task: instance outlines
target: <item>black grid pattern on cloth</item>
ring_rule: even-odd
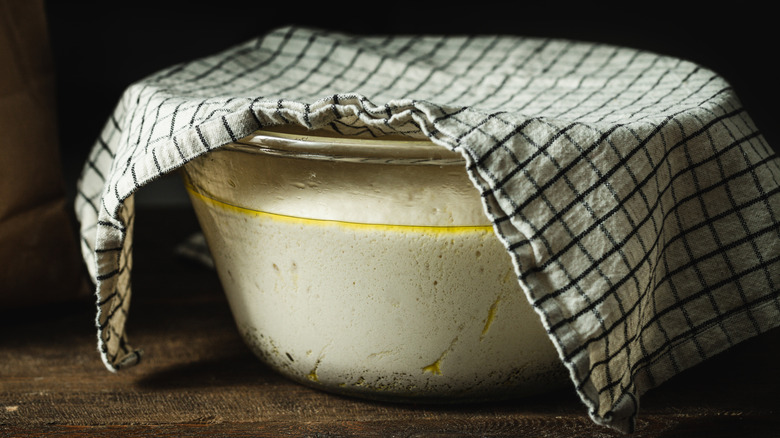
[[[75,205],[82,229],[82,249],[97,288],[99,349],[106,366],[112,371],[138,363],[142,354],[128,344],[125,333],[132,265],[133,193],[147,183],[198,156],[269,125],[290,124],[331,129],[346,135],[381,135],[392,133],[429,139],[464,155],[470,178],[482,194],[485,211],[512,258],[521,287],[540,316],[594,421],[627,432],[633,430],[641,395],[676,374],[745,339],[777,326],[780,314],[780,224],[779,163],[730,88],[718,75],[692,63],[625,48],[563,40],[489,36],[440,37],[436,36],[359,37],[288,26],[213,56],[173,66],[129,87],[106,124],[84,167]]]

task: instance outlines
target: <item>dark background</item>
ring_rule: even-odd
[[[705,12],[686,11],[680,4],[657,4],[612,8],[583,6],[573,10],[561,3],[542,6],[507,2],[498,7],[489,2],[447,3],[435,10],[418,3],[396,2],[396,9],[380,2],[304,3],[224,0],[208,2],[159,1],[155,2],[105,2],[48,0],[46,4],[54,59],[58,75],[59,135],[68,187],[70,192],[91,146],[124,89],[131,83],[172,64],[212,54],[260,35],[275,27],[296,24],[360,34],[434,33],[439,34],[502,34],[557,37],[608,43],[643,49],[690,60],[718,72],[729,81],[769,143],[777,150],[779,138],[775,121],[778,90],[774,60],[776,49],[774,14],[729,3],[724,6],[708,5]],[[180,193],[139,199],[165,202],[179,200]]]

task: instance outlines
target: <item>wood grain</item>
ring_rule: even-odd
[[[262,365],[240,341],[215,274],[175,256],[172,248],[198,227],[189,208],[138,211],[133,303],[128,332],[132,341],[146,351],[141,365],[115,374],[106,371],[97,355],[93,303],[85,301],[0,314],[0,436],[106,437],[111,436],[178,437],[209,435],[231,437],[301,436],[318,437],[516,437],[619,437],[618,433],[591,423],[581,403],[571,389],[524,399],[480,404],[420,405],[372,402],[332,395],[287,381]],[[780,388],[776,368],[780,335],[775,331],[744,343],[710,361],[682,374],[643,396],[636,437],[780,437]]]

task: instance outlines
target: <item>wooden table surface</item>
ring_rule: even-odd
[[[93,302],[79,302],[20,311],[0,311],[0,436],[298,436],[327,437],[353,436],[436,437],[615,437],[623,435],[592,423],[579,399],[570,389],[527,399],[482,404],[437,406],[372,402],[328,394],[290,382],[264,367],[244,346],[238,335],[215,273],[175,256],[172,248],[198,227],[190,209],[144,209],[137,213],[133,302],[128,330],[132,342],[146,351],[141,365],[113,375],[104,368],[97,352]],[[643,398],[635,437],[780,437],[780,380],[778,376],[780,334],[777,330],[746,342],[648,392]]]

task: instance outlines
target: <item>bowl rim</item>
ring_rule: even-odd
[[[436,144],[429,140],[399,135],[386,135],[377,137],[353,136],[343,135],[337,132],[323,129],[310,130],[296,125],[278,125],[258,130],[248,136],[227,145],[228,149],[251,153],[274,155],[311,159],[366,162],[378,162],[388,164],[423,164],[446,165],[465,165],[465,160],[461,154]]]

